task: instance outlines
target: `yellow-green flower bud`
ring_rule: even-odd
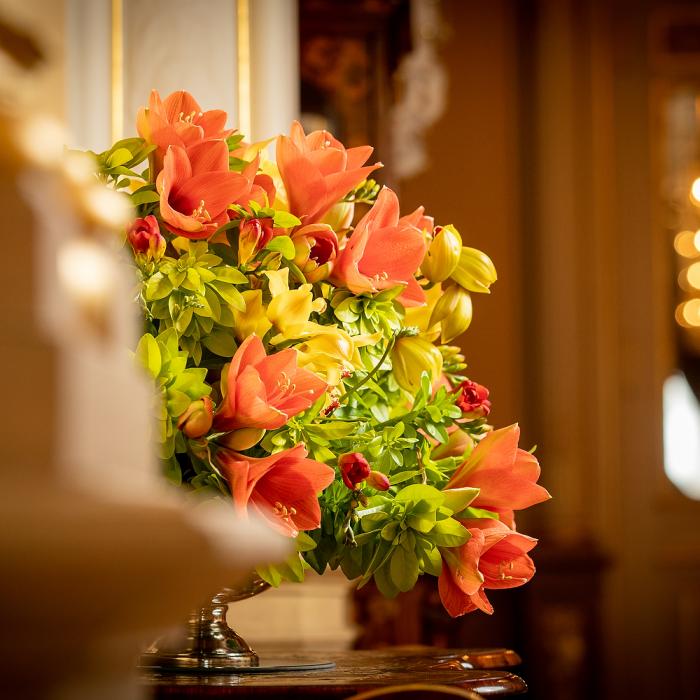
[[[423,371],[428,372],[432,383],[438,379],[442,370],[442,355],[437,347],[420,336],[402,336],[396,342],[391,352],[392,365],[394,377],[400,386],[411,393],[415,393],[420,386],[420,378]]]
[[[468,247],[463,247],[460,254],[459,263],[451,274],[451,278],[461,286],[470,291],[480,293],[490,293],[489,286],[498,279],[494,264],[486,254],[476,249]]]
[[[470,293],[458,285],[452,283],[444,292],[435,305],[430,321],[430,326],[439,322],[441,326],[441,343],[449,342],[466,331],[472,321],[472,303]]]
[[[434,283],[438,283],[448,278],[458,265],[462,243],[459,233],[452,225],[437,227],[421,266],[421,272],[427,279]]]

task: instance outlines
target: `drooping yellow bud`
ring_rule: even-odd
[[[219,443],[230,449],[238,451],[248,449],[255,445],[261,440],[265,433],[265,429],[251,428],[241,428],[218,438]]]
[[[430,281],[436,283],[441,282],[449,277],[458,265],[462,243],[459,233],[452,225],[442,227],[438,226],[421,265],[421,272]]]
[[[451,284],[444,292],[436,304],[430,319],[430,325],[441,323],[441,343],[447,343],[466,331],[472,321],[472,301],[469,293],[459,285]]]
[[[414,393],[420,386],[420,378],[423,371],[428,372],[432,383],[438,379],[442,370],[442,356],[438,348],[430,342],[419,336],[405,336],[399,338],[392,349],[391,356],[394,376],[398,384],[407,391]]]
[[[234,330],[237,339],[240,343],[247,337],[255,333],[261,339],[272,326],[266,315],[266,309],[262,302],[262,290],[246,290],[241,293],[247,307],[243,312],[233,309],[233,314],[235,323]]]
[[[450,276],[459,285],[470,291],[480,293],[490,293],[489,287],[497,278],[495,266],[489,257],[481,251],[468,247],[463,247],[459,257],[459,263]]]

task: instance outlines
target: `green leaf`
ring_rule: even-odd
[[[179,417],[189,408],[191,401],[190,397],[186,394],[184,392],[173,389],[168,389],[166,405],[169,415],[175,417]]]
[[[419,573],[419,568],[418,561],[414,552],[408,552],[402,547],[396,547],[393,552],[389,564],[389,571],[391,579],[394,584],[399,591],[405,592],[413,588],[416,584]]]
[[[421,501],[428,506],[427,510],[436,510],[444,501],[444,494],[434,487],[424,484],[414,484],[403,488],[395,497],[395,502],[418,505]],[[421,512],[425,512],[425,507],[422,507]]]
[[[374,577],[375,582],[381,594],[386,597],[393,598],[397,596],[399,592],[399,590],[390,576],[389,571],[389,567],[385,566],[375,572]]]
[[[292,241],[288,236],[276,236],[268,243],[265,249],[266,250],[274,252],[278,252],[287,260],[293,260],[296,254],[296,250]]]
[[[289,212],[283,211],[279,211],[275,211],[273,219],[274,225],[276,227],[288,229],[300,225],[302,221]]]
[[[420,543],[417,546],[421,567],[424,572],[437,577],[440,575],[442,568],[442,558],[438,549],[428,543]]]
[[[470,539],[470,532],[456,520],[452,518],[446,518],[443,520],[438,520],[430,532],[429,538],[435,545],[443,547],[459,547]]]
[[[180,466],[174,455],[171,455],[168,460],[163,460],[163,472],[166,479],[178,487],[182,484],[182,474]]]
[[[169,279],[159,272],[157,272],[152,276],[150,277],[146,285],[145,292],[145,297],[147,301],[153,301],[165,298],[172,291],[173,287]]]
[[[139,189],[130,195],[133,205],[136,206],[158,202],[160,198],[159,194],[149,186],[149,187]]]
[[[132,153],[126,148],[117,148],[111,152],[107,159],[107,166],[110,168],[121,166],[129,162],[132,158]]]
[[[232,284],[217,281],[213,281],[209,286],[215,290],[223,299],[235,309],[242,312],[245,311],[246,306],[245,301],[241,294]]]
[[[215,329],[210,334],[203,337],[201,342],[205,347],[218,356],[226,358],[231,358],[235,353],[237,348],[235,340],[231,332],[219,329]]]
[[[216,275],[216,278],[221,281],[232,284],[248,284],[248,279],[239,269],[227,265],[218,267],[212,270]]]
[[[443,505],[448,508],[454,513],[459,513],[471,503],[479,495],[480,488],[462,487],[464,488],[446,489],[443,492],[445,499]]]
[[[460,518],[465,519],[481,519],[486,518],[499,520],[500,519],[498,514],[492,511],[484,509],[472,507],[468,507],[459,513]]]
[[[159,376],[161,368],[162,362],[160,349],[156,340],[151,334],[146,334],[141,337],[137,346],[135,355],[137,359],[148,372],[155,378]]]
[[[406,471],[398,472],[395,474],[391,474],[390,479],[391,485],[394,486],[405,482],[417,476],[421,473],[418,469],[414,471]]]

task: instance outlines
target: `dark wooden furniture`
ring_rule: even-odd
[[[146,698],[171,700],[199,698],[250,697],[266,697],[347,699],[359,693],[386,686],[413,683],[448,685],[476,692],[486,697],[504,697],[524,693],[528,688],[522,679],[507,669],[519,663],[519,657],[514,652],[504,649],[450,650],[427,648],[373,650],[334,653],[312,652],[296,655],[287,653],[284,658],[292,664],[295,660],[333,660],[337,668],[327,671],[276,673],[206,675],[144,674],[143,681],[147,688]]]

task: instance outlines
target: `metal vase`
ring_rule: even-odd
[[[253,576],[238,587],[224,589],[211,599],[209,603],[191,613],[187,626],[157,639],[140,657],[140,667],[154,670],[201,673],[226,671],[234,669],[258,667],[259,657],[249,644],[228,625],[226,618],[229,603],[249,598],[266,590],[270,586],[257,576]]]

